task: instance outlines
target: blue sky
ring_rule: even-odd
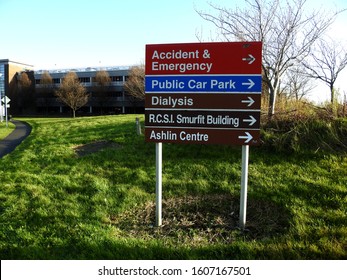
[[[207,2],[216,3],[221,6],[233,8],[237,5],[242,5],[242,0],[95,0],[83,1],[73,0],[0,0],[0,59],[5,58],[33,65],[37,70],[42,69],[97,66],[135,65],[145,60],[145,44],[162,43],[197,42],[196,33],[202,30],[206,40],[216,31],[213,25],[205,21],[195,12],[194,7],[200,10],[211,10]],[[331,9],[338,8],[347,8],[347,0],[334,0],[330,1],[318,0],[307,0],[315,8]],[[339,17],[331,34],[347,41],[347,36],[345,30],[347,26],[347,13]]]
[[[8,40],[1,40],[0,51],[1,57],[33,64],[36,68],[69,67],[107,65],[126,65],[139,63],[144,60],[145,43],[196,42],[195,32],[205,23],[194,10],[194,5],[204,9],[208,6],[205,1],[179,0],[172,1],[154,0],[99,0],[95,1],[63,0],[58,1],[22,0],[0,0],[0,26],[6,26],[4,37]]]

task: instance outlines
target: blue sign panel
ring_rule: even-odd
[[[220,76],[216,75],[181,75],[177,76],[146,76],[145,81],[145,89],[146,93],[193,93],[191,92],[208,93],[214,92],[223,93],[261,93],[262,79],[261,75],[224,75]]]

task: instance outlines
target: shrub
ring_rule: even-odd
[[[262,119],[262,129],[261,133],[263,146],[277,151],[298,152],[303,150],[316,152],[320,150],[325,150],[338,152],[343,151],[347,151],[347,118],[334,118],[327,107],[321,108],[305,102],[297,102],[296,106],[291,104],[286,111],[279,112],[277,115],[270,119]]]

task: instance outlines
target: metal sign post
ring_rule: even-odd
[[[249,146],[247,145],[243,145],[242,148],[242,156],[241,183],[240,204],[240,212],[239,225],[242,230],[244,230],[246,222],[246,218],[247,200],[247,196],[248,176],[248,171],[249,151]]]
[[[162,143],[160,142],[156,144],[156,226],[159,227],[162,225]]]
[[[5,113],[6,125],[6,129],[8,126],[8,111],[7,109],[9,100],[8,102],[7,98],[5,94],[4,98],[5,108]]]
[[[6,123],[6,127],[8,127],[8,112],[7,108],[11,107],[10,106],[9,104],[10,102],[10,98],[8,98],[5,94],[3,98],[1,98],[1,102],[0,103],[3,103],[4,105],[5,117]],[[3,113],[2,104],[1,107],[1,122],[3,119]]]

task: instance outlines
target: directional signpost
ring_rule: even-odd
[[[241,200],[243,191],[247,192],[248,145],[259,145],[260,131],[260,106],[262,79],[261,72],[261,58],[262,42],[227,42],[223,43],[202,43],[146,45],[145,114],[145,139],[149,142],[155,142],[159,145],[164,142],[190,144],[196,143],[203,144],[216,144],[239,145],[245,146],[242,153],[242,182]],[[240,209],[240,222],[242,229],[245,224],[245,213],[246,195]],[[157,212],[157,225],[161,225],[161,214]]]
[[[6,123],[6,127],[8,127],[8,115],[7,111],[8,113],[7,108],[8,108],[11,106],[9,105],[10,101],[10,97],[9,99],[6,95],[1,99],[1,103],[3,103],[5,108],[5,115]]]

